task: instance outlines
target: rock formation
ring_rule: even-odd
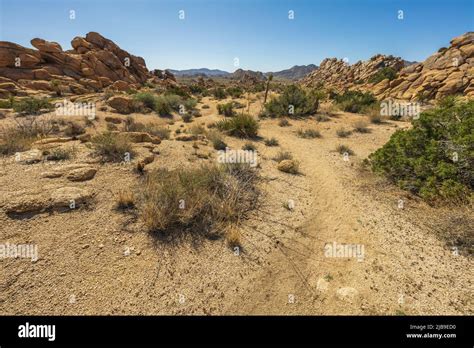
[[[159,79],[149,72],[143,58],[135,56],[122,49],[110,40],[95,32],[89,32],[85,38],[75,37],[71,42],[72,50],[64,51],[58,43],[36,38],[31,41],[32,46],[37,49],[30,49],[10,42],[0,41],[0,97],[4,98],[13,95],[23,96],[33,94],[37,91],[41,91],[51,94],[82,94],[101,90],[106,87],[121,90],[137,87],[150,79]]]
[[[405,66],[404,61],[400,58],[390,56],[376,55],[368,61],[360,61],[351,65],[335,58],[323,60],[319,68],[302,79],[301,83],[306,86],[315,86],[322,83],[325,87],[341,91],[346,89],[366,91],[370,91],[379,99],[391,98],[405,100],[430,99],[438,99],[450,95],[460,94],[469,97],[474,97],[474,32],[470,32],[453,39],[449,48],[442,48],[423,62]],[[385,79],[376,83],[370,83],[369,79],[384,67],[389,67],[398,73],[393,80]]]

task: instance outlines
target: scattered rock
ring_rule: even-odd
[[[298,172],[298,164],[296,161],[287,159],[288,160],[282,160],[282,161],[278,163],[277,168],[279,170],[286,173],[290,173],[294,174]]]
[[[199,138],[195,135],[191,134],[182,134],[175,137],[175,140],[180,141],[194,141],[198,139]]]
[[[78,181],[84,181],[91,180],[95,175],[97,171],[97,169],[90,167],[84,167],[82,168],[74,169],[67,174],[67,178],[68,180],[77,182]]]

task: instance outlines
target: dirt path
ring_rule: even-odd
[[[279,139],[282,149],[290,149],[295,157],[301,161],[304,183],[311,192],[311,200],[307,218],[297,222],[291,239],[281,240],[277,249],[271,256],[272,271],[264,271],[259,280],[253,284],[244,300],[244,306],[239,302],[236,307],[240,313],[291,314],[447,314],[472,313],[473,309],[470,294],[472,287],[472,262],[464,256],[456,255],[437,239],[433,232],[422,225],[417,227],[409,219],[418,214],[435,214],[435,211],[422,204],[417,211],[407,202],[403,192],[377,194],[378,187],[371,175],[364,177],[359,168],[360,161],[384,143],[387,138],[386,132],[394,132],[393,126],[383,125],[384,131],[375,128],[372,134],[356,134],[343,142],[335,136],[338,123],[350,124],[349,118],[358,117],[351,115],[343,115],[332,124],[311,122],[301,126],[320,129],[323,138],[308,140],[298,138],[286,128],[282,128],[268,120],[262,132],[265,136]],[[347,257],[326,257],[324,246],[328,244],[355,244],[364,248],[364,260]],[[356,154],[347,163],[334,149],[338,143],[349,144]],[[404,208],[400,209],[398,205],[399,198],[404,200]]]

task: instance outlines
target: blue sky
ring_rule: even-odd
[[[90,31],[97,31],[131,53],[144,57],[149,68],[164,68],[181,69],[207,67],[235,71],[234,58],[239,58],[240,68],[264,71],[275,71],[303,64],[318,64],[326,57],[348,58],[350,63],[367,59],[376,53],[391,54],[410,60],[422,61],[441,47],[449,45],[450,39],[474,29],[474,0],[468,0],[109,0],[0,0],[0,40],[10,41],[29,47],[29,41],[35,37],[58,42],[66,49],[70,49],[70,42],[74,36],[83,36]],[[69,17],[70,10],[74,10],[77,17],[71,21]],[[185,20],[179,18],[179,10],[185,10]],[[287,13],[294,10],[294,19],[290,20]],[[403,11],[403,20],[397,18],[399,9]]]

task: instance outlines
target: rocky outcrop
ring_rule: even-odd
[[[154,76],[147,69],[144,59],[133,55],[122,49],[112,41],[95,32],[89,32],[85,38],[75,37],[71,43],[73,50],[64,51],[58,43],[36,38],[31,40],[31,44],[37,50],[24,47],[10,42],[0,41],[0,97],[5,97],[9,95],[27,95],[31,89],[62,94],[80,94],[97,91],[107,87],[121,91],[136,87]]]
[[[474,97],[474,32],[470,32],[453,39],[449,48],[443,48],[421,63],[406,65],[402,59],[390,56],[376,55],[368,61],[360,61],[352,65],[336,59],[324,59],[319,68],[302,79],[301,83],[306,86],[315,86],[322,84],[326,87],[341,91],[348,89],[353,90],[370,91],[379,99],[391,98],[403,100],[432,99],[438,99],[450,95],[460,94],[469,97]],[[385,79],[376,83],[370,83],[370,78],[384,67],[390,67],[398,74],[393,80]]]

